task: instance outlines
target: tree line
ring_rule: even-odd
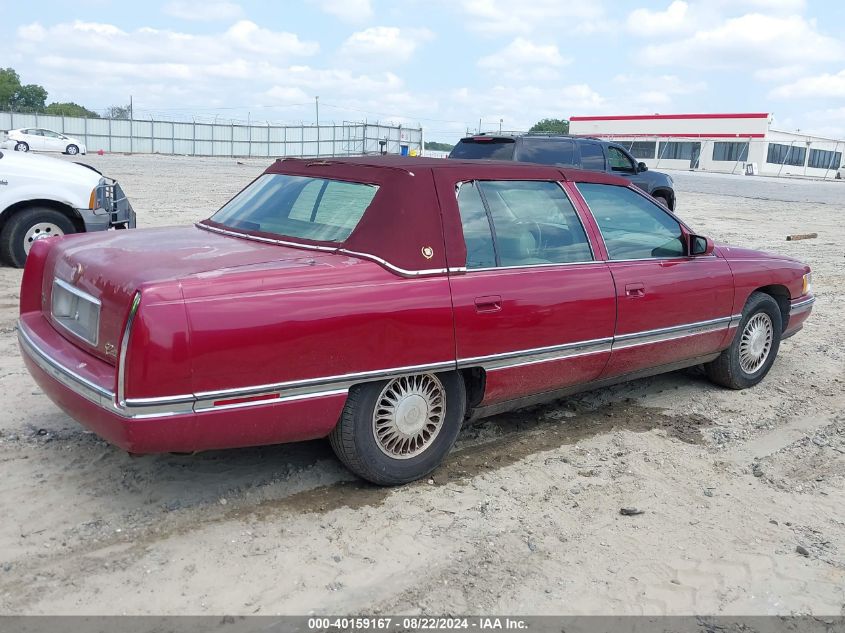
[[[100,114],[74,102],[54,102],[47,104],[48,91],[42,86],[37,84],[22,84],[19,75],[13,68],[0,68],[0,111],[9,111],[25,113],[35,113],[62,116],[100,118]],[[111,106],[104,112],[105,118],[124,119],[130,119],[131,110],[129,106]]]

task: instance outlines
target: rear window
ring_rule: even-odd
[[[574,153],[574,143],[571,139],[537,138],[524,137],[518,158],[522,162],[528,162],[552,165],[572,166],[576,164]]]
[[[513,139],[503,138],[489,138],[477,139],[474,138],[470,139],[461,139],[451,152],[449,158],[466,159],[479,159],[512,160],[514,155],[514,150],[515,144]]]
[[[209,219],[233,229],[264,232],[282,236],[318,241],[342,242],[352,233],[379,189],[375,185],[316,178],[278,174],[264,174],[242,191]]]

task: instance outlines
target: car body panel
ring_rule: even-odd
[[[470,408],[489,412],[630,375],[642,375],[711,359],[730,344],[746,297],[758,287],[784,288],[789,335],[799,329],[812,307],[812,295],[802,294],[803,263],[751,251],[718,246],[711,255],[623,262],[610,261],[598,227],[576,185],[580,181],[628,187],[624,180],[604,174],[525,164],[367,158],[273,163],[270,173],[317,174],[378,182],[383,189],[350,237],[356,246],[296,241],[241,230],[225,233],[215,224],[59,238],[34,244],[21,289],[20,341],[29,369],[49,398],[102,436],[131,452],[187,451],[324,437],[335,425],[352,386],[408,374],[464,370],[483,377]],[[458,183],[481,179],[558,181],[570,198],[587,232],[594,259],[590,262],[468,270],[456,195]],[[48,290],[55,276],[102,301],[99,343],[95,347],[56,327],[51,314]],[[641,281],[644,296],[628,296],[625,285]],[[420,245],[432,245],[431,260],[421,254]],[[401,195],[420,196],[396,206]]]

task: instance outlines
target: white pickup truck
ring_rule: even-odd
[[[39,239],[73,233],[115,229],[135,228],[136,215],[118,183],[88,166],[59,159],[0,149],[0,258],[6,264],[17,267],[23,266],[32,244]]]

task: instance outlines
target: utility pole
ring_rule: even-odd
[[[502,133],[503,120],[501,117],[500,120],[500,125],[499,130],[500,136]]]
[[[133,99],[132,95],[130,95],[129,114],[129,118],[131,121],[134,117],[133,103]]]
[[[316,121],[316,125],[319,126],[319,96],[315,96],[315,101]]]

